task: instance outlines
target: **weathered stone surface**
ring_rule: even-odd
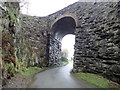
[[[38,48],[38,51],[43,52],[47,52],[45,53],[39,53],[41,59],[39,60],[45,61],[45,58],[48,65],[59,63],[60,55],[60,46],[61,48],[60,42],[60,38],[59,34],[56,38],[51,30],[52,30],[54,24],[59,20],[65,17],[70,17],[74,19],[76,24],[75,34],[76,36],[75,43],[74,64],[74,71],[81,71],[86,72],[97,73],[106,76],[113,75],[113,78],[110,77],[110,79],[115,81],[120,82],[119,78],[115,76],[115,75],[119,76],[120,72],[115,73],[110,69],[111,65],[113,67],[117,65],[119,66],[120,64],[120,59],[119,61],[120,55],[120,36],[119,31],[120,26],[119,17],[119,3],[113,2],[104,2],[92,3],[77,2],[59,11],[44,18],[34,17],[31,18],[27,17],[23,17],[23,21],[25,22],[25,33],[26,39],[27,39],[35,43],[34,45]],[[45,48],[44,50],[40,49],[44,47]],[[56,31],[59,32],[59,30]],[[46,55],[46,59],[45,56],[45,54]]]
[[[27,60],[29,61],[30,58],[32,58],[40,63],[40,66],[51,66],[55,64],[59,64],[60,59],[61,43],[61,37],[68,34],[75,34],[75,42],[74,63],[74,67],[73,71],[76,72],[86,72],[99,74],[119,83],[120,83],[120,66],[120,29],[120,2],[95,2],[97,3],[89,2],[88,3],[82,2],[77,2],[57,12],[46,17],[35,17],[27,16],[23,15],[23,17],[24,29],[22,30],[23,34],[19,34],[20,36],[24,36],[26,38],[22,40],[28,41],[27,42],[27,44],[23,45],[23,46],[19,44],[17,45],[20,46],[19,50],[24,50],[26,46],[28,50],[22,53],[25,54],[27,51]],[[18,57],[22,57],[19,52]],[[62,27],[62,25],[65,26],[66,24],[66,28]],[[35,55],[30,52],[34,51]],[[70,19],[65,19],[65,17],[69,18]],[[8,26],[7,22],[5,26]],[[19,38],[17,39],[20,43]],[[69,20],[69,22],[67,21],[65,20]],[[67,31],[63,31],[66,30],[67,28]],[[65,25],[62,24],[64,23]]]
[[[50,39],[49,52],[49,59],[48,57],[49,61],[49,66],[54,65],[54,64],[57,65],[58,64],[59,65],[60,64],[60,60],[61,56],[60,57],[61,53],[60,55],[61,51],[61,42],[58,40],[51,37],[48,39]]]
[[[83,16],[84,20],[83,23],[78,23],[81,24],[79,28],[76,31],[76,37],[74,61],[74,72],[77,71],[77,72],[81,71],[86,72],[97,73],[107,77],[114,81],[120,82],[120,79],[118,78],[120,73],[118,69],[118,72],[114,73],[115,69],[112,68],[115,67],[119,68],[116,65],[120,66],[120,49],[119,42],[120,38],[119,33],[119,27],[120,23],[118,18],[116,16],[118,15],[114,13],[120,8],[116,8],[116,6],[120,6],[119,5],[115,3],[98,3],[95,5],[100,5],[95,9],[94,8],[94,6],[85,7],[87,8],[86,10],[91,7],[91,9],[91,10],[87,11],[83,11],[85,12],[85,15]],[[91,18],[90,16],[94,16],[94,20],[93,18],[91,23],[87,21]],[[88,13],[92,11],[93,10],[96,10],[89,14],[91,15],[89,16],[88,17]],[[105,9],[104,7],[107,5],[107,6]],[[96,14],[99,13],[99,16]],[[84,18],[84,16],[87,16],[87,17]],[[112,75],[110,78],[109,75]],[[102,7],[101,5],[99,4],[102,4]],[[93,23],[92,24],[92,25],[89,24]],[[101,12],[102,11],[104,12]]]
[[[85,72],[95,73],[100,74],[107,77],[108,78],[119,83],[120,83],[120,79],[118,78],[120,73],[118,69],[118,72],[114,73],[115,70],[111,67],[117,66],[116,65],[120,66],[120,38],[119,31],[120,31],[119,27],[120,27],[119,17],[119,13],[118,13],[120,8],[119,6],[120,2],[116,3],[117,2],[98,2],[94,4],[92,2],[90,3],[78,2],[71,5],[53,14],[48,17],[50,21],[49,22],[50,25],[54,25],[51,23],[55,23],[52,21],[56,21],[64,17],[69,16],[70,16],[75,19],[76,23],[76,27],[75,34],[76,35],[75,42],[74,64],[74,68],[73,71],[80,72],[80,71]],[[110,67],[111,68],[113,69],[111,71]],[[110,77],[108,76],[113,75]]]
[[[47,28],[47,18],[34,17],[28,16],[23,15],[24,30],[23,30],[25,38],[30,42],[31,42],[30,45],[31,43],[31,47],[36,48],[35,51],[37,59],[38,57],[38,61],[40,65],[41,66],[47,66],[47,61],[48,63],[47,58],[47,47],[48,49],[47,42],[47,37],[48,33]]]
[[[19,42],[19,46],[16,41],[19,39],[22,39],[18,36],[17,35],[16,31],[20,29],[20,26],[18,24],[18,20],[20,16],[19,13],[19,3],[17,2],[12,3],[14,2],[7,2],[2,4],[4,4],[4,7],[1,3],[0,8],[0,10],[2,14],[0,16],[0,32],[2,32],[2,40],[1,38],[2,42],[2,60],[0,57],[0,64],[2,61],[1,69],[2,73],[2,77],[3,83],[1,84],[6,84],[3,82],[7,80],[5,79],[12,77],[10,76],[14,76],[15,70],[14,68],[17,66],[16,57],[17,57],[16,55],[16,51],[20,45],[20,44]],[[13,65],[14,66],[10,68],[8,65],[8,64],[12,63]]]

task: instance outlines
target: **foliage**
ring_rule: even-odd
[[[31,67],[25,68],[27,67],[22,67],[17,71],[24,76],[28,76],[27,77],[35,74],[36,73],[41,71],[41,68],[37,67]]]
[[[81,73],[77,73],[77,77],[78,79],[82,79],[88,82],[97,86],[101,88],[109,88],[109,83],[111,82],[107,79],[102,77],[102,76],[94,74],[86,73],[79,72]]]
[[[11,20],[11,23],[14,23],[16,21],[15,12],[13,8],[7,8],[7,10]]]
[[[13,8],[7,8],[8,14],[10,16],[10,20],[12,24],[14,23],[18,24],[20,28],[23,28],[23,25],[22,20],[18,19],[17,18],[15,15],[16,12],[15,11]],[[22,16],[21,15],[21,17],[22,17]]]
[[[17,23],[21,29],[22,29],[24,25],[22,21],[23,20],[18,19],[17,22]]]
[[[37,67],[26,67],[29,65],[26,65],[26,57],[27,59],[26,54],[22,55],[23,57],[22,56],[22,61],[18,59],[17,54],[18,50],[19,49],[15,48],[15,55],[17,64],[17,68],[15,69],[17,73],[19,73],[23,75],[24,76],[28,76],[28,77],[32,75],[33,75],[41,70],[41,68]],[[28,57],[32,59],[29,60],[32,62],[34,62],[34,56],[35,52],[28,52],[28,51],[31,49],[27,48],[29,46],[26,46],[27,50],[27,55],[28,54],[30,54],[31,53],[32,55]]]
[[[20,33],[16,33],[18,30],[19,29],[21,30],[23,26],[23,24],[21,18],[22,18],[18,12],[17,14],[17,9],[6,4],[4,4],[5,9],[6,7],[6,12],[5,10],[3,17],[2,15],[2,20],[0,20],[2,24],[2,26],[0,26],[1,31],[3,35],[1,36],[5,38],[2,39],[3,46],[2,51],[2,56],[3,54],[2,60],[4,61],[3,63],[3,67],[2,69],[3,73],[3,77],[5,78],[9,78],[13,76],[17,73],[19,73],[26,76],[33,74],[41,70],[41,68],[37,67],[29,67],[27,69],[27,63],[29,64],[28,66],[30,66],[31,63],[32,65],[33,66],[35,61],[35,57],[36,53],[32,50],[32,47],[30,42],[26,41],[25,40],[24,36],[19,35],[17,34],[22,34],[23,32],[21,31]],[[15,66],[13,63],[11,58],[9,57],[13,57],[15,62]],[[2,62],[0,60],[0,66]],[[31,62],[29,63],[27,62]],[[2,30],[3,29],[5,30]]]
[[[9,77],[14,76],[15,72],[15,69],[13,63],[8,64],[4,65],[6,66],[7,71],[8,75],[7,73],[7,78],[11,78]]]
[[[69,60],[65,57],[61,57],[61,60],[63,61],[67,61]]]
[[[67,57],[66,58],[68,57],[68,53],[69,53],[67,49],[64,49],[61,53],[62,58],[63,57]]]

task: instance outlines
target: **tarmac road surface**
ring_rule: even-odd
[[[50,69],[37,74],[38,75],[35,75],[33,82],[28,86],[31,88],[97,88],[97,87],[86,82],[82,80],[78,80],[70,73],[73,67],[72,61],[71,63],[68,64],[68,65],[60,67]]]

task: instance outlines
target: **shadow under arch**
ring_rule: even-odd
[[[76,23],[76,22],[73,17],[68,16],[64,16],[66,17],[61,18],[53,24],[51,29],[53,36],[54,37],[59,40],[61,40],[65,35],[70,34],[75,34],[74,31],[75,33]]]
[[[59,19],[52,25],[51,29],[51,33],[48,38],[49,38],[48,41],[48,43],[49,47],[47,51],[48,51],[48,57],[47,55],[48,59],[48,66],[50,66],[54,64],[59,64],[61,57],[61,44],[62,38],[66,35],[71,34],[75,35],[76,26],[76,22],[74,18],[69,16],[65,16],[65,17]]]

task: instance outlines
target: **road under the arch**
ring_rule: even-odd
[[[96,88],[96,86],[94,86],[84,81],[80,80],[78,80],[70,73],[73,67],[72,61],[71,63],[67,64],[69,65],[64,66],[51,69],[45,71],[37,74],[34,78],[34,80],[31,84],[31,85],[28,86],[31,88]]]

